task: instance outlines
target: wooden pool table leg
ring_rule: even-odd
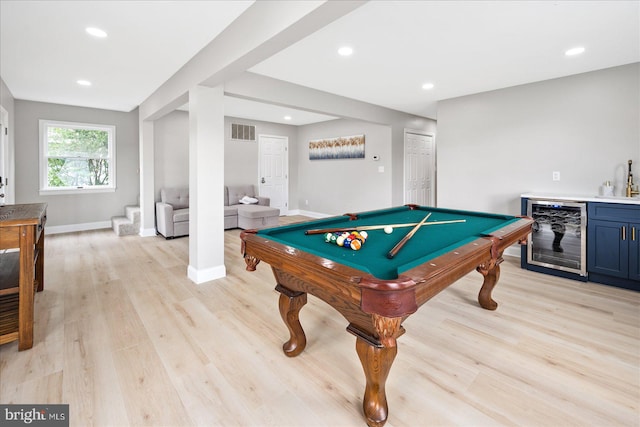
[[[307,295],[305,292],[293,291],[279,284],[275,288],[280,293],[279,302],[279,310],[282,318],[290,333],[290,338],[283,346],[284,354],[290,357],[294,357],[300,354],[306,346],[306,337],[303,329],[299,321],[299,313],[302,308],[307,302]]]
[[[373,314],[374,325],[383,346],[376,346],[361,337],[356,338],[356,350],[364,370],[366,381],[365,391],[363,401],[363,410],[369,427],[380,427],[385,424],[388,416],[388,408],[385,389],[386,381],[397,352],[396,338],[400,330],[401,318],[388,318]]]
[[[484,277],[484,281],[478,296],[478,300],[481,307],[490,310],[496,310],[498,303],[492,299],[492,292],[500,277],[500,268],[499,264],[504,260],[501,256],[498,258],[492,260],[485,264],[478,266],[477,271],[481,273]]]

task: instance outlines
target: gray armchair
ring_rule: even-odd
[[[161,201],[156,203],[156,224],[157,232],[168,239],[176,237],[185,236],[189,234],[189,189],[186,187],[178,188],[166,188],[161,190]]]

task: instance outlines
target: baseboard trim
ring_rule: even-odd
[[[47,234],[58,234],[74,232],[96,230],[100,229],[111,228],[111,221],[100,221],[102,222],[97,222],[77,224],[73,224],[57,226],[46,226],[45,230]]]
[[[331,215],[327,214],[308,211],[304,210],[298,210],[300,209],[296,210],[292,210],[288,211],[287,216],[298,215],[307,216],[313,218],[319,219],[333,216],[335,215]]]
[[[155,228],[151,228],[147,229],[140,228],[139,235],[142,237],[154,237],[158,234],[157,233]]]
[[[190,280],[197,284],[199,284],[217,279],[226,277],[226,267],[223,265],[199,270],[189,264],[187,271],[187,275]]]

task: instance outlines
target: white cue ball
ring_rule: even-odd
[[[384,232],[387,234],[391,234],[393,232],[393,228],[389,226],[388,226],[384,228]]]

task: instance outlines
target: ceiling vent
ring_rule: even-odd
[[[255,126],[251,125],[236,124],[232,123],[231,126],[231,139],[233,140],[252,141],[256,141],[255,134]]]

